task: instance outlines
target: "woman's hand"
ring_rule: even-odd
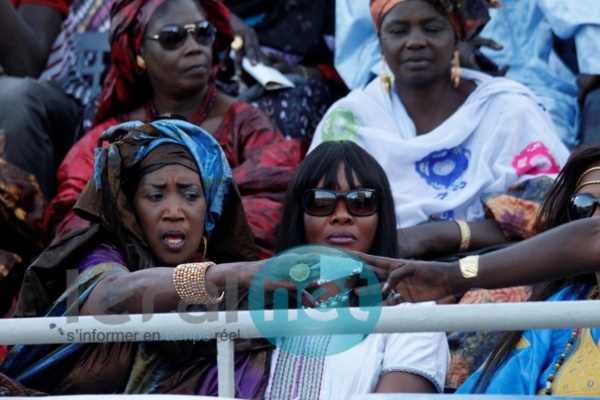
[[[237,76],[241,76],[242,70],[241,64],[243,57],[247,57],[251,64],[255,65],[260,62],[265,62],[261,52],[259,39],[254,29],[250,27],[239,17],[231,12],[230,18],[239,48],[233,48],[235,52],[234,62],[235,72]],[[236,45],[231,46],[236,47]]]
[[[493,40],[476,36],[466,41],[460,41],[458,48],[460,55],[460,60],[461,66],[487,73],[493,76],[504,76],[510,67],[506,65],[501,68],[479,50],[482,47],[486,47],[495,50],[501,50],[503,47]]]
[[[455,278],[459,278],[460,272],[455,263],[429,262],[386,258],[357,253],[371,268],[379,278],[385,277],[385,282],[382,289],[383,293],[392,293],[383,305],[394,305],[404,302],[417,302],[438,300],[454,293],[455,289],[451,284]]]

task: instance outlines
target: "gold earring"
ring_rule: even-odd
[[[386,93],[389,93],[391,88],[391,79],[387,72],[385,56],[383,54],[382,57],[382,70],[380,74],[380,78],[381,82],[383,88]]]
[[[460,55],[458,50],[455,50],[453,54],[453,58],[451,70],[451,79],[455,89],[459,86],[461,78],[462,72],[460,65],[459,57]]]
[[[146,64],[145,61],[142,56],[138,54],[136,57],[136,62],[139,68],[143,70],[147,69],[146,68]]]

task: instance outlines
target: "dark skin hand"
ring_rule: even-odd
[[[385,305],[394,305],[405,301],[414,302],[437,300],[456,293],[462,293],[473,288],[493,289],[529,284],[571,276],[597,272],[600,264],[600,218],[594,217],[568,223],[503,249],[480,255],[477,277],[465,278],[461,274],[458,261],[450,263],[404,260],[356,254],[370,266],[379,278],[386,281],[381,290],[385,293],[389,293],[393,290],[399,294],[387,300]],[[363,288],[363,290],[374,290],[374,288]]]
[[[480,47],[487,47],[494,50],[501,50],[503,47],[493,40],[485,38],[479,36],[475,36],[469,40],[459,42],[458,48],[460,55],[460,62],[461,66],[483,72],[493,76],[504,76],[510,67],[506,65],[500,68],[500,67],[487,57],[480,51]]]
[[[61,13],[47,6],[38,4],[23,4],[16,10],[8,0],[0,0],[0,64],[8,75],[15,76],[25,76],[38,77],[44,69],[55,39],[60,31],[60,27],[64,17]]]
[[[241,63],[243,57],[247,57],[251,64],[255,65],[260,62],[266,63],[267,61],[261,52],[259,39],[254,29],[245,24],[243,20],[235,14],[231,13],[230,18],[235,35],[240,36],[243,40],[243,46],[240,50],[235,52],[234,64],[236,75],[240,76],[242,70]]]
[[[244,44],[240,50],[235,52],[234,63],[235,72],[237,76],[243,76],[242,71],[242,61],[243,57],[247,57],[251,64],[254,65],[261,63],[268,65],[276,69],[285,74],[293,73],[307,77],[311,79],[316,78],[321,78],[322,74],[317,68],[309,67],[303,67],[304,71],[298,66],[291,65],[282,57],[273,53],[266,53],[261,50],[258,37],[254,29],[245,24],[243,20],[235,14],[231,13],[231,20],[235,35],[241,36]]]

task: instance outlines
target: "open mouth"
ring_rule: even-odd
[[[184,247],[186,240],[186,236],[183,232],[173,231],[169,231],[162,236],[162,240],[166,247],[171,251],[177,251]]]

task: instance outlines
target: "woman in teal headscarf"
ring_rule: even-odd
[[[76,205],[77,214],[92,222],[91,226],[68,235],[43,253],[27,271],[18,306],[18,316],[35,316],[94,315],[150,312],[142,300],[147,293],[158,293],[151,303],[153,312],[204,309],[205,304],[218,303],[221,310],[233,302],[224,302],[214,287],[224,290],[225,276],[233,270],[240,271],[242,261],[257,260],[258,256],[226,158],[218,143],[204,130],[184,121],[159,120],[149,124],[125,123],[105,132],[101,139],[113,142],[97,154],[94,173]],[[163,342],[77,343],[61,345],[15,346],[2,367],[3,372],[28,387],[54,394],[81,393],[172,393],[216,395],[216,349],[214,341],[192,342]],[[236,395],[244,398],[261,397],[268,375],[269,345],[263,341],[238,340],[236,344]],[[77,279],[67,289],[66,272],[76,268]],[[242,288],[233,307],[245,308]],[[260,263],[245,263],[243,268],[250,268]],[[213,267],[214,263],[230,263]]]

